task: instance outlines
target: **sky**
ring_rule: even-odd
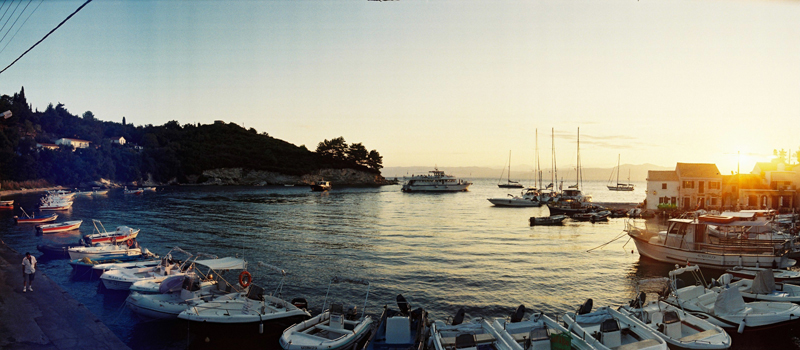
[[[0,76],[0,94],[14,94],[24,85],[28,102],[41,111],[50,103],[62,103],[75,115],[91,110],[98,119],[139,124],[232,122],[313,150],[321,140],[338,137],[380,151],[385,166],[507,166],[509,150],[514,164],[524,168],[534,163],[537,130],[542,167],[549,167],[552,142],[555,146],[558,166],[576,165],[578,131],[580,127],[580,156],[583,167],[614,167],[619,155],[623,164],[654,164],[673,168],[676,162],[716,163],[723,174],[736,170],[738,161],[742,172],[749,172],[757,161],[769,161],[774,149],[799,150],[800,142],[800,1],[645,0],[457,1],[117,1],[95,0]],[[55,1],[4,1],[0,11],[0,68],[9,64],[84,2],[67,0]]]

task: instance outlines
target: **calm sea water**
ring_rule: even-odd
[[[442,194],[401,194],[399,185],[376,188],[338,188],[325,193],[310,192],[309,187],[171,187],[141,196],[126,196],[117,190],[104,197],[76,198],[72,210],[60,214],[59,220],[84,219],[81,234],[92,233],[91,219],[100,220],[109,230],[122,224],[141,229],[139,240],[143,247],[162,255],[175,245],[194,253],[244,257],[251,263],[261,261],[285,268],[288,272],[283,298],[306,297],[314,315],[320,311],[331,276],[359,277],[371,281],[366,311],[377,318],[384,304],[394,305],[395,296],[401,292],[414,306],[428,309],[431,319],[445,319],[464,306],[469,317],[506,317],[520,304],[553,315],[574,310],[589,297],[598,305],[621,305],[633,296],[636,279],[665,276],[672,266],[640,258],[626,236],[600,249],[589,251],[619,236],[624,228],[624,219],[612,219],[606,223],[570,222],[558,227],[529,227],[528,217],[548,215],[547,208],[496,208],[485,199],[519,191],[497,188],[495,179],[477,180],[467,192]],[[105,290],[98,281],[72,280],[67,260],[40,260],[40,269],[105,322],[120,338],[134,349],[182,349],[189,345],[186,323],[141,321],[124,306],[125,294]],[[36,245],[44,241],[76,241],[79,233],[36,236],[32,225],[14,225],[11,212],[1,212],[0,231],[4,241],[19,252],[36,252]],[[775,334],[734,337],[735,349],[800,348],[795,328]],[[585,189],[598,202],[640,202],[644,197],[645,183],[638,183],[635,192],[610,192],[602,182],[586,182]],[[366,288],[344,284],[333,287],[330,298],[363,308]],[[263,269],[255,271],[255,282],[269,291],[276,287],[279,276]],[[11,197],[30,209],[39,199],[38,193]],[[258,348],[279,349],[277,342],[258,343]]]

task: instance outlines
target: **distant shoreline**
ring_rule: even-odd
[[[18,194],[34,192],[42,192],[46,191],[64,189],[64,187],[58,186],[54,187],[40,188],[31,189],[11,190],[0,190],[0,195],[7,195]]]

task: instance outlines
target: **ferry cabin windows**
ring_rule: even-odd
[[[667,183],[662,183],[662,189],[665,190],[667,189]]]
[[[694,187],[694,181],[683,181],[682,183],[682,187],[685,189],[693,189]]]

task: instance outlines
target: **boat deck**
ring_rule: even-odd
[[[76,350],[93,349],[101,350],[110,349],[130,349],[93,314],[84,306],[78,302],[45,274],[37,272],[34,283],[36,291],[23,293],[19,267],[19,262],[23,259],[22,255],[0,242],[0,307],[3,311],[0,315],[0,348],[17,349],[72,349]]]

